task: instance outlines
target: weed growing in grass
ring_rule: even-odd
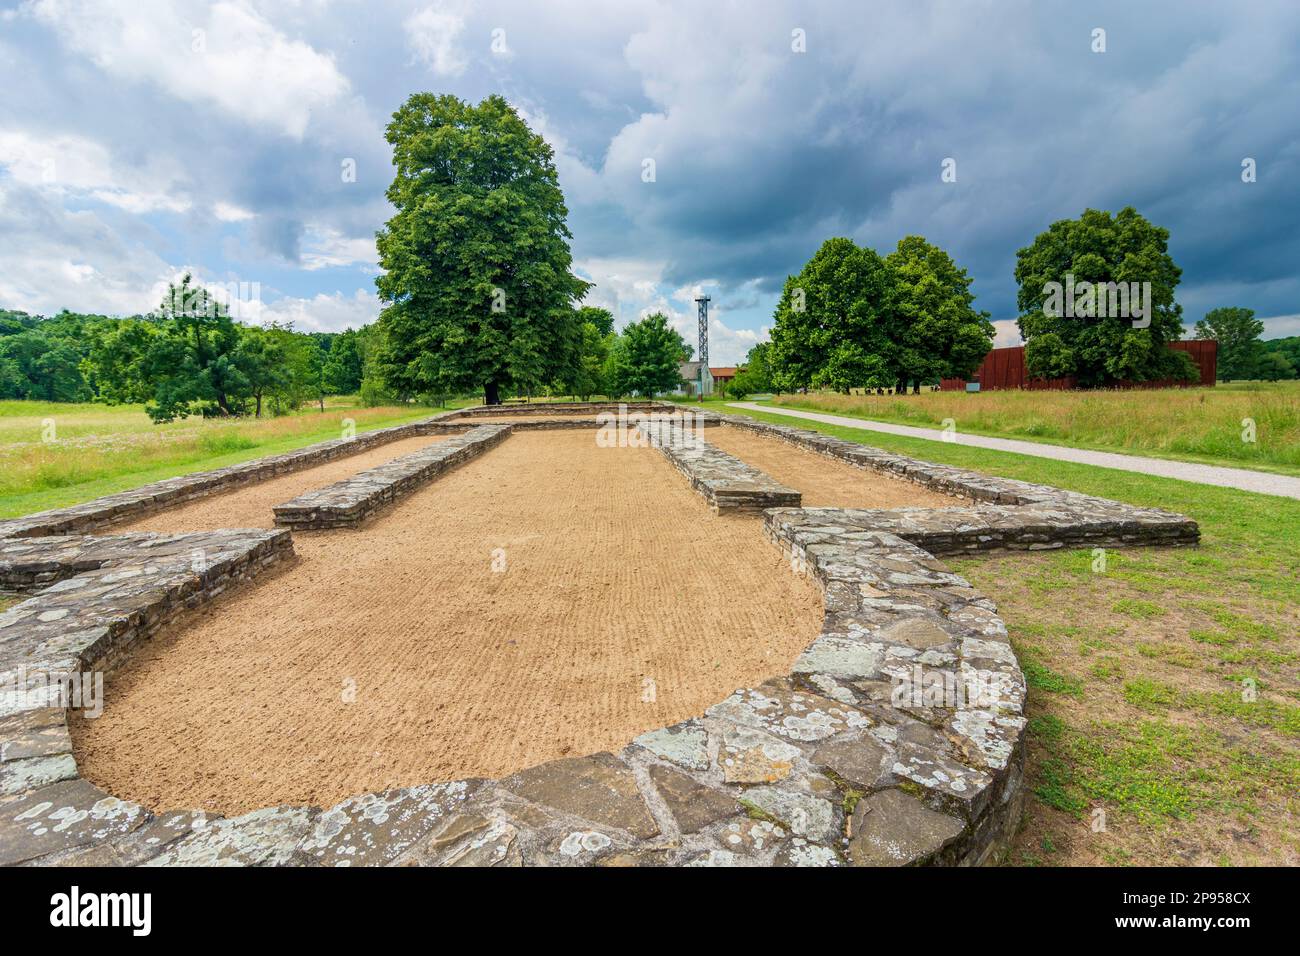
[[[1083,684],[1079,680],[1054,672],[1034,656],[1022,655],[1021,664],[1029,687],[1048,692],[1073,696],[1082,696]]]

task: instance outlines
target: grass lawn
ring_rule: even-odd
[[[1300,864],[1300,832],[1294,824],[1300,808],[1300,501],[917,439],[799,421],[799,426],[916,457],[1188,514],[1201,524],[1203,542],[1197,549],[1108,549],[1100,572],[1090,550],[962,558],[948,563],[997,603],[1028,680],[1029,802],[1010,862],[1025,865],[1104,864]],[[752,412],[760,420],[791,425],[789,417]]]
[[[154,426],[141,407],[0,400],[0,519],[73,504],[173,476],[220,467],[340,437],[346,419],[354,422],[358,433],[430,416],[441,409],[418,406],[363,408],[347,397],[327,400],[324,413],[314,407],[277,418],[223,420],[194,418]],[[474,403],[473,399],[448,404],[450,408]]]
[[[904,396],[849,396],[831,393],[774,396],[770,404],[906,425],[940,429],[951,418],[958,432],[1031,441],[1300,475],[1300,381],[1272,383],[1229,383],[1210,388],[1148,390],[935,392]],[[1255,442],[1243,441],[1243,419],[1253,420]]]

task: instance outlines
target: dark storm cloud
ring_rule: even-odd
[[[831,235],[848,235],[887,254],[904,234],[921,234],[947,248],[974,277],[979,306],[1001,320],[1015,315],[1014,253],[1056,219],[1131,204],[1171,232],[1171,250],[1184,271],[1179,293],[1190,323],[1215,304],[1246,304],[1265,317],[1300,313],[1294,210],[1300,207],[1300,138],[1291,117],[1300,98],[1300,10],[1282,1],[1225,5],[918,2],[749,4],[413,3],[398,7],[256,3],[220,7],[146,2],[114,10],[79,0],[41,0],[0,21],[0,76],[9,154],[0,178],[41,191],[47,212],[67,218],[58,235],[108,234],[114,241],[51,250],[51,269],[97,269],[124,290],[148,271],[196,264],[208,272],[299,266],[298,305],[322,295],[372,311],[371,278],[330,264],[355,262],[389,213],[384,194],[391,172],[383,125],[411,91],[449,92],[475,101],[492,92],[504,93],[554,146],[570,212],[575,259],[625,319],[653,306],[683,317],[700,282],[715,290],[731,328],[759,329],[769,318],[782,283]],[[76,181],[56,189],[34,182],[42,143],[90,153]],[[0,266],[30,259],[8,235],[0,241]],[[190,55],[190,26],[207,28],[205,57]],[[1244,157],[1257,160],[1258,182],[1240,182]],[[957,183],[940,182],[940,162],[956,159]],[[1095,28],[1106,30],[1106,53],[1091,51]],[[356,160],[356,182],[341,180],[340,163]],[[806,53],[791,49],[795,29],[804,31]],[[655,160],[655,182],[641,180],[646,159]]]

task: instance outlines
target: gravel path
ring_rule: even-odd
[[[970,435],[958,432],[952,440],[957,444],[1090,465],[1266,494],[1300,499],[1300,478],[1250,470],[1207,465],[1008,439]],[[930,440],[946,440],[940,430],[878,422],[843,416],[782,408],[749,402],[734,402],[727,405],[737,408],[776,414],[836,425]]]

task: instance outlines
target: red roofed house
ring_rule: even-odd
[[[737,371],[737,367],[710,367],[709,371],[714,381],[716,387],[720,387],[731,381],[735,376]]]

